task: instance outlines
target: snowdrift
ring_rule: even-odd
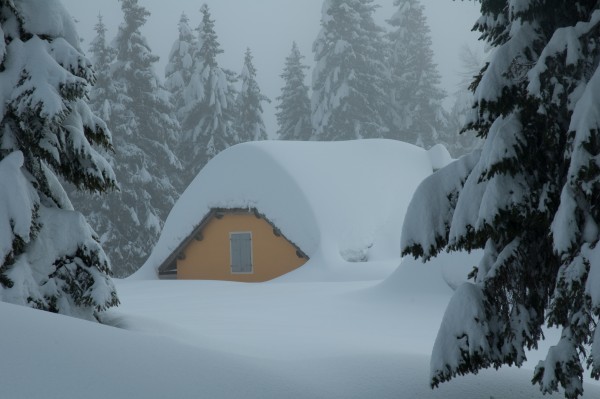
[[[500,398],[523,399],[562,398],[558,395],[544,397],[530,383],[531,371],[508,369],[483,372],[476,376],[461,377],[433,391],[428,386],[428,356],[403,352],[388,343],[386,352],[375,351],[359,345],[343,354],[325,355],[314,349],[304,352],[304,357],[269,358],[235,354],[210,348],[201,335],[197,336],[194,345],[188,345],[157,330],[149,333],[127,331],[0,302],[0,317],[7,322],[0,323],[0,347],[4,360],[0,364],[2,384],[1,398],[20,399],[68,399],[183,398],[228,399],[238,397],[262,399],[288,398],[301,399],[351,399],[374,398],[465,399]],[[584,399],[600,397],[600,387],[586,384]],[[215,284],[211,282],[189,282],[196,287],[195,293],[202,292],[201,286]],[[249,286],[238,284],[234,287],[260,288],[282,286],[270,284]],[[128,290],[144,302],[152,299],[152,295],[142,298],[133,286]],[[144,281],[133,284],[159,284],[170,283]],[[338,330],[338,341],[349,332]],[[170,294],[175,300],[178,289],[173,289]],[[199,314],[188,310],[187,316]]]

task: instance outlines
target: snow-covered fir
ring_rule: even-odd
[[[190,83],[183,91],[185,105],[182,109],[183,115],[181,126],[183,131],[179,147],[179,151],[184,168],[182,174],[185,182],[189,183],[206,163],[221,151],[233,144],[235,139],[232,125],[235,115],[235,104],[236,92],[233,85],[236,79],[234,73],[221,67],[217,58],[223,51],[220,47],[215,29],[215,22],[212,18],[208,5],[204,4],[201,8],[202,20],[198,29],[199,36],[192,54],[193,63]]]
[[[481,139],[477,137],[475,130],[464,130],[468,115],[471,111],[474,104],[474,99],[473,92],[470,88],[472,79],[478,75],[484,66],[484,56],[471,47],[465,46],[461,50],[462,72],[463,79],[462,79],[458,90],[454,93],[453,98],[454,102],[448,114],[448,125],[447,130],[450,136],[455,140],[450,140],[446,145],[450,153],[456,158],[471,152],[477,148],[481,147],[483,143]]]
[[[561,328],[561,335],[537,366],[533,378],[544,393],[563,389],[566,398],[580,397],[586,360],[593,377],[600,378],[600,330],[597,326],[600,309],[600,254],[598,249],[600,213],[596,205],[600,190],[600,172],[596,157],[600,150],[600,72],[597,61],[600,49],[600,11],[596,2],[578,1],[481,1],[482,16],[475,26],[494,49],[488,65],[475,80],[475,108],[469,115],[467,127],[485,139],[482,150],[474,152],[439,171],[420,186],[409,208],[402,239],[403,252],[428,258],[445,249],[460,250],[484,249],[483,256],[473,273],[474,281],[458,288],[446,311],[432,354],[431,382],[435,386],[458,375],[505,364],[521,365],[526,359],[526,349],[536,347],[542,336],[544,323]]]
[[[271,101],[267,97],[262,94],[256,79],[256,70],[253,64],[253,58],[250,49],[247,49],[245,54],[243,67],[239,78],[241,82],[241,88],[237,95],[236,103],[235,118],[233,124],[233,129],[235,136],[235,142],[239,143],[251,141],[263,140],[267,140],[267,134],[262,114],[263,114],[262,103]]]
[[[281,76],[284,81],[284,85],[281,91],[281,95],[277,98],[278,102],[276,115],[278,124],[278,138],[284,140],[309,140],[312,136],[311,111],[309,93],[309,89],[305,82],[305,70],[310,68],[302,63],[303,56],[301,54],[295,41],[292,46],[291,52],[285,61],[285,66]]]
[[[95,27],[96,35],[90,44],[89,52],[96,76],[96,81],[89,94],[89,107],[95,115],[99,116],[105,121],[110,122],[112,109],[111,104],[117,101],[117,89],[113,83],[110,68],[116,57],[116,50],[107,43],[106,33],[107,29],[104,23],[103,17],[99,15]],[[110,234],[106,233],[119,229],[115,226],[115,221],[107,210],[110,203],[109,196],[115,194],[92,194],[81,192],[72,185],[66,184],[66,190],[75,208],[79,210],[98,234],[101,244],[105,244]],[[109,148],[98,150],[114,169],[115,167],[115,157],[114,146]],[[117,249],[105,245],[105,250],[110,257]],[[117,267],[113,270],[118,277],[122,276],[121,268]]]
[[[111,80],[110,67],[116,57],[116,50],[108,44],[106,35],[107,29],[102,16],[98,14],[98,20],[94,28],[96,33],[95,38],[91,41],[89,50],[94,68],[96,80],[90,93],[89,107],[97,115],[106,120],[110,120],[110,101],[115,99],[115,89]]]
[[[165,87],[171,94],[171,100],[176,112],[180,124],[183,123],[184,114],[183,111],[186,105],[184,91],[191,81],[193,62],[193,52],[197,44],[195,35],[189,24],[189,19],[185,13],[183,13],[178,24],[178,37],[173,44],[169,56],[168,62],[165,69]]]
[[[376,8],[372,0],[324,0],[321,19],[321,30],[313,46],[315,61],[312,79],[312,97],[311,104],[314,139],[326,141],[384,137],[387,129],[385,119],[388,103],[386,91],[388,83],[385,61],[385,43],[383,37],[383,29],[377,25],[373,19],[373,14]]]
[[[79,49],[79,39],[71,17],[58,1],[17,0],[2,3],[0,14],[2,36],[0,74],[0,188],[0,260],[0,300],[63,314],[92,320],[102,311],[119,303],[115,288],[110,277],[110,264],[94,232],[79,212],[75,211],[58,178],[73,184],[77,189],[100,193],[114,188],[116,184],[113,170],[97,149],[110,147],[110,134],[104,122],[93,114],[86,103],[89,86],[94,80],[94,73],[90,62]]]
[[[390,45],[387,63],[391,79],[389,89],[390,102],[389,129],[388,137],[412,143],[428,148],[438,143],[452,141],[454,137],[445,140],[447,118],[441,103],[447,94],[440,88],[440,75],[434,62],[430,32],[424,13],[424,7],[419,0],[395,0],[394,5],[399,8],[388,21],[393,30],[387,36]]]
[[[177,143],[179,127],[167,92],[162,86],[153,70],[158,57],[154,55],[140,31],[150,13],[135,0],[123,0],[121,4],[124,20],[119,27],[118,33],[113,43],[117,53],[116,59],[110,66],[110,80],[112,87],[106,100],[108,110],[104,112],[113,135],[114,153],[113,162],[119,185],[119,191],[108,195],[102,205],[94,210],[92,218],[112,261],[116,276],[126,276],[139,268],[148,255],[160,232],[162,224],[178,195],[178,182],[174,177],[182,166],[171,149]]]

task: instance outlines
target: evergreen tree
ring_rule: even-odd
[[[598,246],[600,217],[600,170],[596,155],[600,153],[600,69],[597,61],[600,54],[600,9],[597,1],[513,1],[481,0],[482,16],[475,26],[495,49],[489,63],[474,81],[476,107],[469,117],[466,129],[473,129],[485,140],[482,150],[462,158],[424,181],[409,207],[402,240],[403,252],[426,258],[434,256],[442,249],[459,250],[484,249],[483,257],[472,275],[475,280],[458,288],[448,306],[433,350],[431,376],[434,386],[455,376],[505,364],[521,365],[526,358],[525,349],[536,348],[545,322],[562,329],[561,337],[536,368],[533,380],[546,393],[557,391],[560,385],[569,399],[581,396],[585,358],[594,378],[600,378],[600,330],[597,326],[600,313],[600,250]]]
[[[193,31],[189,25],[189,20],[185,13],[182,13],[179,23],[179,36],[173,44],[165,71],[165,87],[171,94],[172,102],[176,111],[179,123],[182,123],[184,116],[183,111],[186,105],[184,93],[185,88],[190,84],[192,74],[193,58],[193,52],[196,46],[196,39]]]
[[[237,96],[236,107],[236,117],[234,123],[235,140],[239,143],[251,141],[266,140],[267,136],[266,130],[262,116],[263,111],[261,102],[270,100],[266,96],[262,95],[256,79],[256,70],[253,64],[251,50],[247,49],[245,55],[243,68],[240,77],[242,86],[240,91]]]
[[[95,27],[96,36],[90,44],[91,61],[96,72],[96,81],[90,94],[90,99],[89,104],[92,111],[106,121],[110,119],[110,102],[115,99],[116,91],[112,82],[110,70],[111,65],[115,59],[116,55],[115,49],[109,45],[106,40],[106,35],[107,29],[103,21],[103,17],[98,14],[98,21]]]
[[[184,91],[186,105],[183,109],[184,115],[182,124],[183,135],[180,147],[181,158],[184,165],[185,180],[189,183],[210,159],[234,143],[234,135],[231,127],[235,114],[235,90],[233,86],[235,79],[235,74],[220,67],[217,60],[217,56],[222,53],[214,27],[215,21],[211,19],[209,7],[205,4],[201,8],[202,20],[199,30],[199,39],[193,54],[193,62],[191,82]]]
[[[284,80],[284,85],[281,95],[276,99],[280,102],[276,107],[278,111],[276,114],[279,128],[278,133],[279,138],[285,140],[300,140],[309,141],[312,135],[310,100],[308,93],[308,87],[305,83],[305,76],[304,69],[309,69],[309,67],[302,64],[303,57],[300,52],[295,41],[292,46],[291,54],[286,59],[285,67],[281,76]]]
[[[373,0],[325,0],[323,7],[320,32],[313,46],[316,64],[313,72],[312,93],[312,122],[315,133],[314,139],[326,141],[381,137],[386,135],[385,115],[388,105],[386,90],[387,84],[387,75],[385,63],[385,44],[383,38],[383,30],[373,21],[373,14],[376,8],[373,4]]]
[[[441,103],[447,94],[440,88],[440,76],[433,61],[432,44],[423,6],[419,0],[395,0],[393,4],[399,8],[388,22],[394,29],[388,36],[390,48],[388,63],[391,79],[389,90],[391,106],[389,120],[390,125],[388,137],[412,143],[428,148],[444,140],[444,136],[446,124],[446,116]]]
[[[89,106],[94,114],[101,117],[106,122],[110,122],[112,109],[111,105],[117,101],[117,91],[113,83],[110,68],[116,57],[116,51],[106,42],[106,35],[107,29],[100,14],[95,28],[96,35],[90,44],[91,60],[96,73],[96,81],[89,94],[90,101]],[[74,205],[86,218],[95,231],[102,232],[99,238],[102,245],[106,248],[106,252],[110,255],[115,249],[107,246],[106,233],[115,229],[112,218],[107,213],[109,199],[113,194],[89,194],[78,190],[72,185],[66,183],[66,189]],[[107,160],[113,169],[115,168],[114,150],[112,146],[105,148],[99,148],[98,152]],[[118,266],[115,271],[117,276],[120,276]]]
[[[459,84],[460,89],[454,94],[454,103],[448,115],[448,120],[447,129],[449,133],[447,137],[452,140],[446,143],[446,147],[454,158],[467,154],[482,146],[483,141],[477,137],[475,130],[470,130],[462,131],[466,124],[467,116],[471,112],[474,102],[473,92],[470,89],[471,80],[480,72],[484,65],[483,57],[470,47],[464,46],[460,52],[463,71],[463,78]]]
[[[104,215],[99,217],[97,229],[101,234],[118,276],[126,276],[138,269],[144,262],[158,238],[163,223],[178,195],[175,176],[181,164],[170,149],[176,144],[178,126],[168,94],[160,84],[152,66],[159,60],[152,53],[140,30],[150,13],[135,0],[121,0],[124,21],[120,26],[114,43],[117,51],[117,57],[110,69],[112,82],[116,92],[115,99],[110,102],[110,118],[108,122],[114,137],[114,167],[120,186],[120,192],[108,196],[106,203],[97,211]]]
[[[1,108],[0,113],[0,238],[0,300],[93,320],[102,311],[119,303],[111,278],[111,270],[109,262],[95,234],[80,213],[75,211],[59,181],[59,177],[73,184],[78,189],[101,193],[116,186],[113,170],[96,148],[110,148],[110,136],[104,122],[93,115],[85,101],[94,76],[91,64],[82,54],[73,21],[58,0],[37,1],[34,8],[30,1],[0,1],[0,26],[3,37],[0,53]]]

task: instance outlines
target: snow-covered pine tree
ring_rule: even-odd
[[[199,37],[193,55],[193,62],[191,82],[184,91],[185,103],[182,127],[183,133],[179,151],[184,167],[184,180],[189,183],[210,159],[234,143],[234,135],[231,127],[235,114],[235,102],[236,92],[233,86],[235,82],[235,74],[220,67],[218,63],[217,56],[222,53],[214,27],[216,22],[211,18],[209,7],[204,3],[201,8],[202,20],[199,29]]]
[[[387,36],[390,45],[387,62],[391,79],[389,89],[389,93],[391,105],[388,120],[390,124],[388,137],[412,143],[427,148],[444,141],[446,130],[446,114],[441,103],[447,94],[440,88],[440,76],[433,60],[432,42],[430,36],[430,32],[424,12],[424,7],[419,0],[395,0],[393,4],[399,8],[387,22],[394,28]]]
[[[267,140],[267,133],[262,116],[263,110],[261,103],[265,101],[269,102],[270,100],[262,94],[260,89],[256,80],[256,70],[253,64],[253,58],[249,47],[246,51],[242,71],[240,75],[241,85],[241,89],[237,95],[236,104],[236,114],[233,125],[233,129],[236,143],[263,140]]]
[[[116,57],[116,50],[106,42],[106,35],[107,29],[100,14],[95,28],[96,35],[90,44],[90,58],[94,67],[96,81],[89,94],[89,106],[92,112],[106,122],[110,122],[111,116],[111,105],[117,101],[117,90],[113,83],[110,68]],[[106,233],[115,230],[114,222],[107,212],[111,196],[115,193],[103,194],[91,194],[77,190],[73,185],[67,184],[65,188],[75,208],[83,214],[94,230],[100,233],[100,243],[104,246],[109,257],[114,251],[113,247],[106,246]],[[108,161],[111,167],[115,167],[114,151],[111,147],[107,149],[99,148],[98,152]],[[115,274],[120,277],[118,266]]]
[[[463,77],[459,84],[459,88],[454,94],[454,103],[448,115],[447,131],[450,133],[445,137],[453,140],[445,144],[452,156],[456,158],[469,153],[476,149],[481,147],[483,141],[476,136],[476,132],[472,130],[462,130],[465,126],[467,116],[473,107],[474,101],[473,92],[470,88],[472,79],[478,75],[484,65],[483,56],[474,49],[465,45],[461,50],[460,54],[463,73]]]
[[[96,35],[90,44],[91,60],[93,64],[96,76],[96,81],[90,93],[90,97],[89,106],[92,111],[106,121],[110,120],[110,102],[115,99],[116,90],[111,79],[110,67],[116,56],[116,50],[107,43],[106,36],[107,29],[103,21],[103,17],[98,14],[98,21],[95,27]]]
[[[0,2],[0,26],[3,38],[0,47],[0,98],[0,221],[0,300],[92,320],[102,311],[119,303],[110,275],[110,265],[96,235],[80,213],[74,210],[58,178],[62,178],[81,190],[101,192],[114,188],[116,184],[112,168],[94,147],[110,148],[110,135],[104,122],[92,114],[86,102],[89,85],[95,80],[92,66],[79,49],[79,40],[71,17],[58,0],[15,0]]]
[[[309,93],[308,87],[305,83],[305,75],[304,70],[310,68],[302,63],[303,57],[300,52],[296,43],[294,41],[290,55],[286,58],[284,70],[281,76],[284,80],[284,85],[280,96],[276,99],[280,102],[276,107],[278,111],[276,114],[279,128],[277,133],[280,139],[285,140],[297,140],[306,141],[310,140],[312,136],[311,113]]]
[[[193,31],[189,25],[189,20],[186,14],[182,12],[178,27],[179,33],[178,37],[173,44],[165,70],[165,87],[171,94],[172,102],[176,111],[179,123],[183,123],[185,105],[186,105],[184,93],[185,88],[190,84],[192,74],[193,60],[192,56],[196,45],[196,38]]]
[[[536,347],[545,323],[562,328],[561,337],[537,366],[533,380],[545,392],[554,392],[561,386],[567,398],[576,398],[581,395],[585,358],[594,378],[600,378],[600,266],[599,227],[600,168],[598,162],[600,151],[600,5],[595,1],[574,1],[482,0],[482,16],[476,25],[485,40],[495,48],[489,63],[474,82],[476,107],[470,116],[467,127],[476,131],[485,141],[482,149],[456,161],[424,181],[417,191],[409,207],[402,238],[403,253],[429,258],[445,248],[452,250],[484,248],[484,255],[473,274],[475,281],[458,288],[449,304],[433,349],[431,379],[434,386],[455,376],[505,364],[521,365],[526,357],[525,349]]]
[[[373,21],[373,14],[376,8],[373,4],[373,0],[325,0],[322,9],[321,30],[313,46],[316,64],[313,72],[311,110],[314,139],[325,141],[382,137],[387,134],[385,119],[389,102],[386,91],[388,83],[385,61],[385,43],[383,37],[383,30]]]
[[[150,13],[135,0],[120,0],[125,21],[120,25],[114,45],[117,51],[117,59],[110,67],[112,83],[116,91],[116,99],[110,102],[110,117],[107,122],[113,134],[115,152],[114,157],[114,167],[120,186],[120,192],[109,195],[105,204],[97,211],[105,216],[99,216],[99,225],[95,227],[100,234],[114,266],[115,275],[126,277],[142,265],[159,236],[164,220],[178,196],[176,172],[182,167],[171,149],[177,142],[178,124],[167,92],[161,85],[152,67],[159,59],[153,54],[140,30]]]

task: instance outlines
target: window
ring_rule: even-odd
[[[231,273],[236,274],[249,274],[253,273],[252,254],[252,234],[249,232],[238,232],[234,233],[230,233],[230,249]]]

